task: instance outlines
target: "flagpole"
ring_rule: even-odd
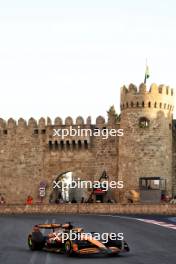
[[[146,60],[146,65],[145,69],[146,67],[145,71],[144,84],[146,84],[147,80],[148,77],[149,79],[149,70],[147,61],[147,57]]]
[[[146,71],[147,63],[147,59],[146,57],[145,70],[145,75],[144,80],[144,84],[146,84]]]

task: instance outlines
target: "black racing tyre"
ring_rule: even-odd
[[[41,250],[43,247],[44,246],[43,243],[39,243],[35,242],[32,238],[32,235],[29,235],[28,238],[28,245],[30,249],[30,250],[34,251],[35,250]]]
[[[65,254],[68,256],[72,256],[73,254],[72,242],[69,240],[68,239],[65,243]]]
[[[32,235],[29,235],[28,238],[28,245],[31,250],[35,250],[35,243],[33,243],[32,239]]]
[[[109,236],[108,241],[105,245],[109,247],[117,247],[121,250],[126,250],[124,251],[129,252],[130,250],[130,249],[126,241],[122,240],[115,239],[115,240],[110,239],[110,238]]]
[[[118,239],[113,240],[109,237],[108,236],[108,240],[106,244],[104,245],[109,246],[110,246],[114,247],[112,246],[117,247],[120,249],[122,249],[123,243],[123,241],[122,240],[118,240]]]

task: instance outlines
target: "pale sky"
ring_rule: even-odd
[[[166,84],[176,88],[176,0],[170,0],[105,0],[49,0],[45,1],[33,0],[4,0],[0,0],[0,89],[1,93],[0,108],[0,117],[7,119],[11,117],[17,119],[21,117],[27,119],[32,116],[36,119],[49,116],[53,119],[57,116],[64,118],[70,114],[73,118],[79,115],[86,117],[91,115],[94,122],[96,116],[101,115],[106,116],[106,112],[113,103],[119,113],[119,88],[124,84],[134,83],[138,85],[144,80],[145,62],[147,57],[151,76],[148,80],[148,86],[154,82],[158,84]]]

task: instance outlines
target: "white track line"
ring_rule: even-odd
[[[136,218],[132,217],[121,216],[115,215],[97,215],[99,216],[103,216],[103,217],[105,216],[117,218],[124,219],[135,220],[151,224],[159,225],[159,226],[171,229],[176,230],[176,224],[171,224],[166,222],[160,221],[149,219]]]
[[[136,220],[151,224],[158,225],[162,227],[168,228],[171,229],[176,230],[176,225],[161,221],[154,220],[144,219],[139,218]]]

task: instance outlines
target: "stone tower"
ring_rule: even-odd
[[[174,104],[174,95],[173,89],[171,89],[167,86],[163,85],[157,86],[156,84],[152,84],[148,92],[145,84],[140,84],[139,89],[131,83],[127,89],[125,86],[121,88],[121,116],[120,127],[124,129],[124,136],[119,138],[119,179],[124,181],[125,190],[139,190],[139,181],[141,177],[159,177],[165,180],[166,184],[166,193],[170,195],[172,194],[172,181],[173,183],[172,174],[172,124]]]

